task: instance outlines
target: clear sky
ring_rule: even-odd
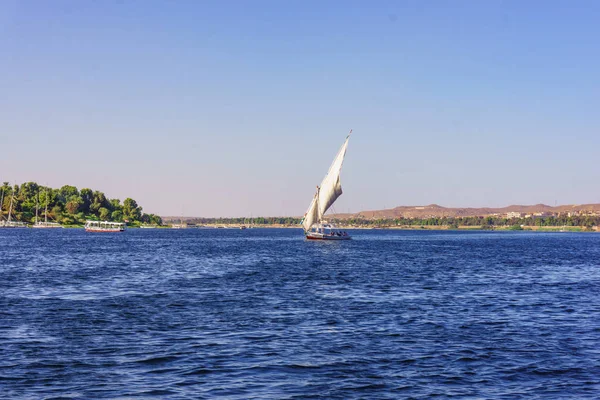
[[[111,197],[133,197],[149,212],[164,215],[226,216],[261,215],[302,215],[349,129],[354,129],[342,175],[343,194],[334,207],[339,212],[435,203],[447,206],[502,206],[511,204],[600,203],[600,1],[213,1],[58,1],[0,0],[0,180],[13,182],[36,181],[56,187],[68,184],[101,190]]]

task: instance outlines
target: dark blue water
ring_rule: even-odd
[[[305,242],[299,230],[130,230],[122,234],[94,234],[76,230],[28,230],[0,230],[0,397],[26,399],[173,398],[281,399],[290,398],[322,398],[327,399],[465,397],[488,398],[600,398],[600,234],[359,231],[351,242]]]

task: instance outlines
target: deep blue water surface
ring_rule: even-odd
[[[0,397],[24,399],[179,398],[275,399],[298,398],[348,399],[457,397],[494,398],[600,399],[600,234],[510,232],[506,233],[387,231],[357,231],[351,242],[306,242],[299,230],[256,229],[248,230],[130,230],[121,234],[95,234],[77,230],[0,230]]]

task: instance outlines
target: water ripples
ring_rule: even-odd
[[[298,230],[247,230],[133,230],[117,235],[92,235],[75,229],[41,233],[34,230],[0,231],[0,398],[226,398],[230,399],[269,398],[428,398],[432,397],[519,398],[600,398],[600,236],[594,234],[362,231],[349,243],[306,243]]]

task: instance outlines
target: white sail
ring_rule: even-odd
[[[302,222],[303,227],[305,231],[309,230],[311,226],[319,220],[317,201],[318,196],[318,192],[316,193],[306,213]]]
[[[305,231],[309,230],[313,223],[320,222],[323,216],[336,200],[342,193],[340,178],[340,174],[347,148],[350,135],[350,133],[338,152],[336,156],[311,203],[302,223]]]
[[[320,187],[318,199],[319,219],[321,219],[326,212],[342,193],[342,189],[340,179],[340,174],[346,151],[350,135],[349,134],[344,143],[338,152],[327,174],[323,180]]]

